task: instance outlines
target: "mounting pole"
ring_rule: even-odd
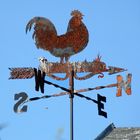
[[[71,68],[69,72],[69,82],[70,96],[69,94],[70,100],[70,140],[73,140],[74,135],[73,132],[73,105],[74,91],[74,70]]]

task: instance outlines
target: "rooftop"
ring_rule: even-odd
[[[111,124],[100,133],[94,140],[140,140],[140,127],[117,127],[117,129],[113,123]]]

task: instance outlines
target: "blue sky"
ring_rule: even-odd
[[[49,61],[57,61],[59,59],[42,50],[37,50],[31,37],[31,33],[25,35],[25,26],[30,19],[35,16],[41,16],[49,18],[54,23],[59,35],[65,33],[70,16],[70,12],[75,9],[80,10],[85,15],[83,20],[89,31],[90,36],[88,45],[84,51],[75,56],[71,57],[70,61],[82,61],[86,59],[89,61],[95,59],[99,52],[102,57],[102,60],[109,66],[115,66],[127,68],[129,70],[120,74],[125,78],[128,73],[132,73],[132,95],[128,96],[124,91],[122,97],[116,97],[116,88],[109,89],[105,89],[98,91],[94,91],[83,94],[95,99],[97,98],[97,93],[106,96],[107,102],[105,105],[105,111],[109,114],[107,119],[101,116],[98,116],[97,105],[82,98],[76,97],[74,99],[74,140],[92,140],[108,125],[113,122],[118,127],[140,127],[140,112],[139,108],[140,104],[139,99],[140,99],[139,72],[140,69],[139,64],[140,57],[139,53],[140,49],[140,0],[85,0],[87,1],[79,0],[78,1],[72,0],[53,0],[49,1],[45,0],[32,0],[28,1],[26,0],[22,1],[14,0],[10,1],[6,0],[0,0],[0,46],[1,50],[0,61],[1,68],[0,79],[1,83],[0,94],[0,123],[6,123],[7,127],[0,132],[0,136],[2,140],[36,140],[40,139],[45,140],[69,140],[69,97],[67,96],[36,101],[28,103],[28,109],[27,113],[17,114],[13,112],[13,107],[16,102],[14,99],[15,94],[23,91],[27,93],[29,97],[41,96],[42,94],[35,91],[34,88],[34,79],[26,80],[8,80],[9,74],[8,67],[38,67],[39,63],[37,59],[38,57],[42,56],[46,57]],[[98,79],[96,76],[86,81],[75,81],[75,89],[105,85],[113,83],[116,83],[116,75],[109,76],[106,73],[104,79]],[[61,91],[51,86],[45,85],[45,94],[59,93]],[[59,82],[49,79],[51,81],[64,86],[68,88],[68,81],[63,82]],[[46,111],[45,107],[49,107]]]

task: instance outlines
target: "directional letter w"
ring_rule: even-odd
[[[41,89],[41,93],[44,93],[44,85],[45,75],[44,71],[43,74],[39,69],[37,72],[37,69],[34,69],[35,75],[35,90],[38,91],[39,91],[39,87]]]
[[[124,81],[121,75],[118,75],[117,78],[117,92],[116,96],[118,97],[122,95],[122,87],[124,89],[128,96],[129,95],[131,94],[131,82],[132,74],[128,74],[127,77],[127,81]]]

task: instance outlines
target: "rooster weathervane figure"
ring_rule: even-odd
[[[64,58],[67,63],[70,57],[70,56],[74,55],[82,51],[87,45],[89,36],[88,31],[85,25],[82,21],[83,17],[83,15],[80,11],[76,10],[75,10],[71,12],[71,14],[72,18],[70,19],[66,33],[62,35],[57,35],[57,32],[54,25],[49,19],[42,17],[35,17],[29,21],[26,27],[26,34],[29,29],[29,32],[34,24],[34,28],[33,39],[35,38],[35,43],[37,48],[40,48],[49,52],[56,57],[60,57],[60,62],[63,63],[64,63]]]

